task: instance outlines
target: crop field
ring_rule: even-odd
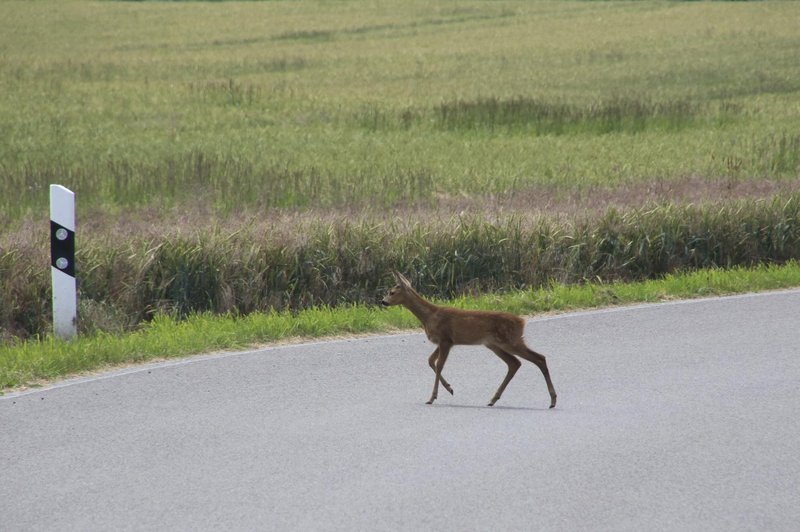
[[[47,194],[51,182],[72,188],[78,199],[78,275],[81,292],[81,328],[86,331],[130,330],[160,312],[183,316],[206,311],[234,314],[373,301],[389,282],[389,268],[403,268],[429,294],[438,296],[542,286],[547,283],[647,279],[682,270],[786,262],[800,256],[800,7],[794,2],[566,1],[390,1],[138,2],[47,1],[2,3],[0,28],[0,342],[46,334],[49,317]]]

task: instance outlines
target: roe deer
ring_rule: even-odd
[[[439,383],[452,395],[454,390],[442,375],[442,370],[451,348],[455,345],[485,345],[506,363],[508,367],[507,375],[488,404],[492,406],[499,400],[503,392],[521,365],[516,356],[534,363],[543,373],[551,399],[550,409],[555,407],[557,397],[549,373],[545,357],[527,347],[523,339],[524,320],[516,315],[500,312],[472,311],[438,306],[422,298],[403,275],[396,271],[392,272],[398,283],[381,302],[383,306],[403,305],[417,317],[422,324],[429,340],[438,346],[427,360],[436,375],[432,395],[426,404],[431,404],[437,399]]]

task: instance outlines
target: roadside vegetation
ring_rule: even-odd
[[[323,306],[292,312],[254,313],[244,316],[195,313],[182,320],[162,313],[131,334],[119,335],[95,332],[66,343],[52,337],[27,341],[14,346],[0,346],[0,391],[40,386],[50,380],[83,373],[101,371],[117,365],[173,358],[205,352],[252,348],[260,344],[380,332],[387,333],[420,328],[416,317],[401,307],[382,309],[373,305],[348,304],[337,308]],[[587,283],[579,285],[552,283],[542,288],[479,296],[466,296],[444,303],[461,308],[508,311],[521,315],[650,302],[786,288],[800,285],[800,264],[794,261],[781,266],[760,266],[753,268],[713,269],[684,274],[668,275],[660,279],[635,283]]]
[[[367,312],[390,283],[390,269],[400,269],[428,296],[443,299],[534,293],[555,286],[578,288],[661,281],[722,268],[776,275],[800,258],[800,41],[798,11],[791,2],[541,1],[363,2],[100,2],[6,1],[0,29],[0,362],[54,347],[50,369],[7,380],[4,387],[138,357],[166,356],[139,344],[85,365],[57,361],[71,349],[89,359],[85,346],[145,341],[159,323],[176,329],[224,315],[222,323],[271,328],[261,319],[299,320],[314,313]],[[51,340],[47,196],[51,182],[76,191],[80,341],[72,348]],[[281,324],[288,332],[207,344],[213,349],[291,336],[325,334]],[[187,347],[168,346],[175,353],[204,350],[189,339]],[[358,332],[360,328],[348,325],[323,330]],[[370,318],[364,330],[385,330]]]
[[[737,200],[701,206],[666,204],[558,218],[517,213],[498,216],[492,210],[442,218],[382,218],[338,215],[329,221],[299,213],[282,218],[235,221],[231,226],[195,224],[155,228],[125,220],[116,228],[107,227],[82,239],[75,259],[80,266],[80,332],[125,332],[161,313],[183,318],[197,312],[245,314],[275,310],[296,311],[321,305],[374,304],[391,283],[391,269],[403,271],[425,294],[448,299],[462,295],[542,287],[552,282],[571,283],[647,280],[675,272],[707,268],[780,264],[800,256],[800,192],[762,200]],[[0,311],[0,321],[13,337],[22,338],[46,334],[50,327],[48,290],[50,283],[47,234],[35,239],[17,235],[17,241],[5,244],[11,251],[0,256],[0,288],[12,296]]]

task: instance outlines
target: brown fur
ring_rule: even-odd
[[[543,372],[551,398],[550,408],[555,407],[557,397],[550,377],[545,357],[527,347],[523,338],[525,320],[510,313],[464,310],[439,306],[423,299],[413,288],[408,280],[401,273],[393,272],[398,284],[392,288],[382,302],[385,306],[402,305],[409,309],[421,322],[429,340],[438,346],[429,358],[429,364],[436,374],[432,396],[427,403],[431,404],[437,399],[439,382],[453,395],[453,389],[442,375],[442,370],[451,348],[455,345],[485,345],[508,365],[508,373],[488,405],[493,406],[500,397],[508,384],[521,365],[517,356],[535,364]]]

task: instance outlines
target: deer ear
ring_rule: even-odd
[[[409,280],[399,272],[396,272],[397,280],[403,285],[410,288],[411,284]]]

